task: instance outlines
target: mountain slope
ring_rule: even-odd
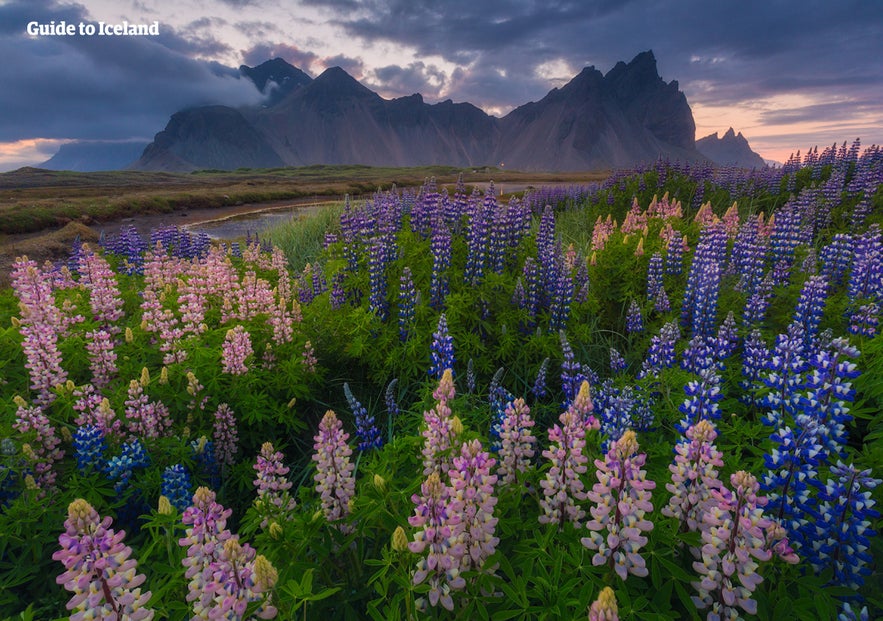
[[[177,113],[145,152],[135,168],[170,170],[322,164],[360,164],[394,166],[440,164],[460,166],[503,165],[524,170],[580,170],[633,165],[663,156],[685,160],[705,159],[695,148],[695,126],[691,111],[675,80],[667,83],[659,77],[653,52],[643,52],[628,63],[620,62],[604,76],[593,67],[586,68],[564,87],[550,91],[543,99],[520,106],[501,119],[490,116],[471,104],[448,101],[428,105],[419,94],[387,101],[335,66],[314,79],[278,59],[242,72],[264,90],[282,76],[283,85],[264,106],[237,110],[213,105]]]
[[[748,142],[740,131],[737,135],[731,126],[720,139],[716,133],[704,137],[696,141],[696,148],[704,155],[716,163],[723,166],[732,165],[747,168],[763,168],[766,164],[762,157],[752,150]]]

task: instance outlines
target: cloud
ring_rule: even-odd
[[[266,42],[259,43],[248,49],[240,51],[245,65],[255,66],[274,58],[281,58],[291,64],[305,72],[310,73],[310,67],[318,60],[318,56],[312,52],[299,49],[297,46],[280,43],[273,43]]]
[[[437,99],[447,80],[446,74],[435,65],[427,65],[421,61],[417,61],[406,66],[390,65],[378,68],[372,71],[369,79],[365,81],[368,86],[380,91],[384,95],[392,97],[417,93],[432,99]]]
[[[0,108],[4,113],[4,123],[0,124],[0,143],[34,139],[118,139],[150,137],[165,125],[170,115],[187,106],[215,103],[241,105],[259,102],[260,95],[249,81],[240,79],[237,72],[216,62],[198,60],[193,56],[212,55],[224,47],[209,36],[202,38],[184,37],[163,24],[160,37],[100,37],[96,36],[50,37],[29,37],[25,30],[28,21],[64,20],[74,23],[94,21],[82,5],[62,5],[42,0],[19,1],[0,5],[0,81],[5,86],[0,92]]]

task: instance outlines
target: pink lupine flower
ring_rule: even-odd
[[[115,532],[110,526],[112,521],[109,516],[101,520],[94,508],[82,499],[77,499],[68,506],[68,518],[65,522],[65,532],[59,536],[60,550],[54,552],[52,558],[62,563],[66,571],[56,578],[56,582],[74,594],[66,606],[71,612],[70,621],[84,621],[88,619],[115,619],[121,621],[144,621],[154,618],[154,611],[146,607],[151,597],[151,591],[142,593],[141,586],[145,580],[145,575],[137,573],[137,560],[130,558],[131,549],[123,544],[124,531]]]
[[[213,606],[213,590],[209,588],[213,581],[213,564],[217,562],[223,543],[233,535],[226,527],[226,521],[233,512],[216,502],[214,492],[206,487],[200,487],[194,493],[192,506],[188,507],[182,516],[186,536],[179,539],[179,545],[187,548],[187,556],[182,560],[188,585],[187,601],[192,603],[192,610],[197,618],[208,618],[208,612]]]
[[[188,279],[178,279],[178,308],[181,315],[180,321],[182,326],[182,336],[202,334],[207,328],[204,322],[210,283],[205,274],[205,266],[201,266],[192,272]]]
[[[518,398],[507,406],[500,433],[499,466],[498,472],[501,480],[504,484],[512,484],[517,482],[518,473],[526,471],[535,453],[536,438],[532,434],[531,429],[535,424],[530,415],[530,410],[522,398]]]
[[[114,344],[110,333],[102,329],[86,332],[87,341],[85,347],[90,357],[90,369],[93,375],[93,384],[100,388],[108,385],[117,372],[116,361],[117,357],[114,351]]]
[[[696,531],[702,519],[702,515],[713,501],[712,491],[720,488],[722,484],[718,477],[719,470],[723,465],[723,456],[713,443],[717,435],[713,422],[703,419],[688,428],[685,433],[687,440],[679,442],[675,447],[676,456],[669,468],[672,475],[670,484],[666,484],[666,489],[673,494],[668,503],[661,511],[663,515],[676,518],[681,524],[681,530]]]
[[[237,292],[237,318],[244,321],[251,319],[262,314],[271,315],[275,309],[274,296],[268,281],[257,277],[254,271],[250,270],[243,275],[240,287]]]
[[[655,489],[655,482],[646,480],[646,471],[642,469],[647,455],[639,452],[635,432],[627,429],[618,440],[611,443],[604,460],[595,460],[597,482],[586,496],[596,504],[590,509],[593,519],[585,523],[590,535],[581,539],[582,544],[596,552],[592,560],[593,565],[600,565],[606,562],[623,581],[629,573],[642,577],[648,574],[644,560],[638,552],[647,542],[647,538],[641,534],[653,529],[653,523],[645,519],[645,515],[653,510],[650,490]]]
[[[726,231],[730,238],[734,238],[738,231],[740,225],[740,221],[737,204],[735,201],[724,215],[722,220]]]
[[[479,440],[475,439],[462,445],[459,456],[453,458],[453,467],[449,470],[450,490],[449,512],[457,517],[457,524],[452,527],[452,542],[459,547],[462,554],[460,565],[462,571],[482,568],[486,559],[494,553],[499,540],[494,534],[497,518],[493,517],[493,511],[498,499],[494,495],[494,486],[497,481],[497,476],[490,473],[496,462],[483,450]]]
[[[270,442],[265,442],[262,446],[254,468],[257,474],[254,484],[257,490],[258,499],[261,503],[260,511],[271,517],[287,520],[295,509],[296,503],[290,492],[293,483],[286,478],[289,468],[283,464],[284,455],[276,450]],[[265,517],[261,524],[262,528],[266,528],[269,518]]]
[[[290,342],[293,337],[293,325],[294,321],[291,313],[288,309],[288,302],[283,299],[272,305],[268,323],[272,328],[273,332],[272,339],[273,343],[279,345]]]
[[[309,373],[315,373],[316,371],[318,362],[315,356],[315,353],[311,341],[307,340],[304,345],[304,349],[302,355],[302,363],[305,371]]]
[[[277,288],[277,295],[281,303],[288,303],[292,298],[292,293],[291,278],[288,269],[288,263],[287,259],[282,251],[279,247],[274,246],[271,255],[271,268],[278,273]]]
[[[162,436],[172,425],[170,413],[168,409],[162,402],[149,400],[148,396],[144,393],[144,386],[137,380],[131,380],[127,394],[125,416],[127,427],[132,436],[140,438],[157,438]]]
[[[22,256],[14,264],[11,274],[12,286],[20,302],[21,317],[19,331],[23,338],[22,347],[26,360],[25,366],[31,379],[31,389],[36,392],[35,402],[41,406],[50,403],[55,399],[54,388],[67,380],[67,373],[61,366],[62,358],[58,346],[59,335],[65,330],[66,324],[61,312],[56,306],[50,279],[34,262]]]
[[[247,358],[254,353],[249,333],[245,329],[242,325],[238,325],[234,328],[227,331],[222,348],[222,364],[223,372],[235,375],[244,375],[248,370],[246,363]]]
[[[600,423],[592,414],[594,407],[591,398],[589,381],[583,380],[580,385],[578,392],[572,403],[569,407],[578,416],[585,426],[587,430],[600,430]]]
[[[333,411],[328,410],[320,423],[314,446],[315,452],[312,457],[318,467],[314,476],[317,492],[320,496],[324,515],[329,522],[336,522],[348,516],[350,511],[350,502],[355,493],[354,466],[350,461],[351,449],[347,443],[350,434],[343,431],[341,422]]]
[[[409,550],[416,554],[427,553],[418,563],[413,579],[415,585],[421,584],[425,580],[430,580],[429,603],[433,606],[440,604],[448,610],[453,610],[454,605],[450,590],[465,588],[465,579],[460,575],[459,560],[463,553],[461,548],[454,540],[452,529],[458,526],[460,517],[451,512],[449,504],[450,491],[442,482],[437,472],[432,472],[421,486],[421,495],[413,494],[412,501],[416,504],[415,515],[409,517],[409,524],[413,527],[422,529],[416,533],[412,542],[408,544]]]
[[[101,324],[105,331],[112,335],[120,332],[120,328],[114,324],[120,320],[124,314],[122,308],[124,304],[114,273],[107,261],[100,255],[93,251],[85,244],[79,258],[78,270],[80,275],[80,284],[86,287],[89,292],[91,309],[95,320]]]
[[[248,544],[239,544],[239,535],[233,535],[223,543],[212,567],[213,580],[209,587],[213,594],[213,606],[209,614],[209,619],[243,619],[249,604],[253,602],[261,602],[254,614],[258,619],[271,619],[276,617],[277,611],[270,603],[269,591],[275,585],[277,574],[268,561],[264,561],[271,571],[272,578],[267,579],[267,569],[262,574],[258,567],[255,550]]]
[[[425,427],[422,432],[424,439],[424,445],[422,451],[424,469],[423,473],[426,477],[433,472],[437,472],[441,475],[447,474],[452,462],[451,450],[455,434],[451,409],[447,403],[455,397],[455,390],[451,369],[445,369],[438,386],[432,394],[437,401],[436,405],[428,411],[424,411],[424,419]]]
[[[216,461],[225,469],[232,466],[235,462],[235,455],[238,449],[237,445],[239,439],[236,419],[232,410],[226,403],[221,403],[214,414],[213,438]]]
[[[24,401],[20,397],[16,397],[17,408],[15,421],[12,428],[27,436],[34,434],[33,438],[28,437],[29,442],[23,450],[34,472],[34,480],[37,487],[43,490],[49,490],[54,484],[57,475],[53,470],[53,465],[64,457],[64,450],[58,448],[61,442],[47,416],[39,406],[27,407]]]
[[[619,621],[618,612],[618,608],[613,590],[609,587],[604,587],[600,593],[596,601],[591,604],[589,611],[589,621]]]
[[[76,400],[72,408],[79,414],[73,422],[78,426],[93,425],[102,431],[106,438],[120,440],[124,438],[121,421],[117,417],[108,400],[89,383],[74,390],[73,396]]]
[[[560,530],[567,521],[578,527],[580,520],[585,516],[585,512],[577,503],[585,499],[584,485],[580,477],[585,473],[588,457],[584,454],[586,426],[580,414],[573,406],[559,416],[560,426],[556,424],[549,431],[550,447],[541,454],[552,464],[540,484],[544,494],[540,501],[540,506],[543,512],[539,517],[539,522],[557,524]]]
[[[692,599],[699,610],[709,608],[708,618],[730,619],[739,617],[738,607],[750,614],[756,614],[758,604],[750,596],[762,580],[758,570],[758,561],[768,561],[773,553],[767,546],[764,531],[770,528],[770,522],[762,513],[767,498],[756,496],[759,486],[755,477],[743,470],[731,475],[730,481],[735,491],[722,487],[712,491],[714,502],[703,515],[701,560],[693,562],[693,567],[701,575],[701,580],[692,584],[699,594]]]

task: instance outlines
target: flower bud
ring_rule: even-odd
[[[403,552],[408,550],[408,538],[402,526],[398,526],[393,533],[391,545],[393,550],[397,552]]]
[[[172,512],[172,506],[169,499],[164,495],[160,495],[158,503],[158,513],[165,515],[170,515]]]

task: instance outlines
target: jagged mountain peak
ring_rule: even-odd
[[[741,132],[736,133],[731,126],[721,137],[715,132],[696,141],[696,147],[704,155],[719,165],[733,165],[748,168],[761,168],[766,165],[761,156],[752,150],[747,140]]]

